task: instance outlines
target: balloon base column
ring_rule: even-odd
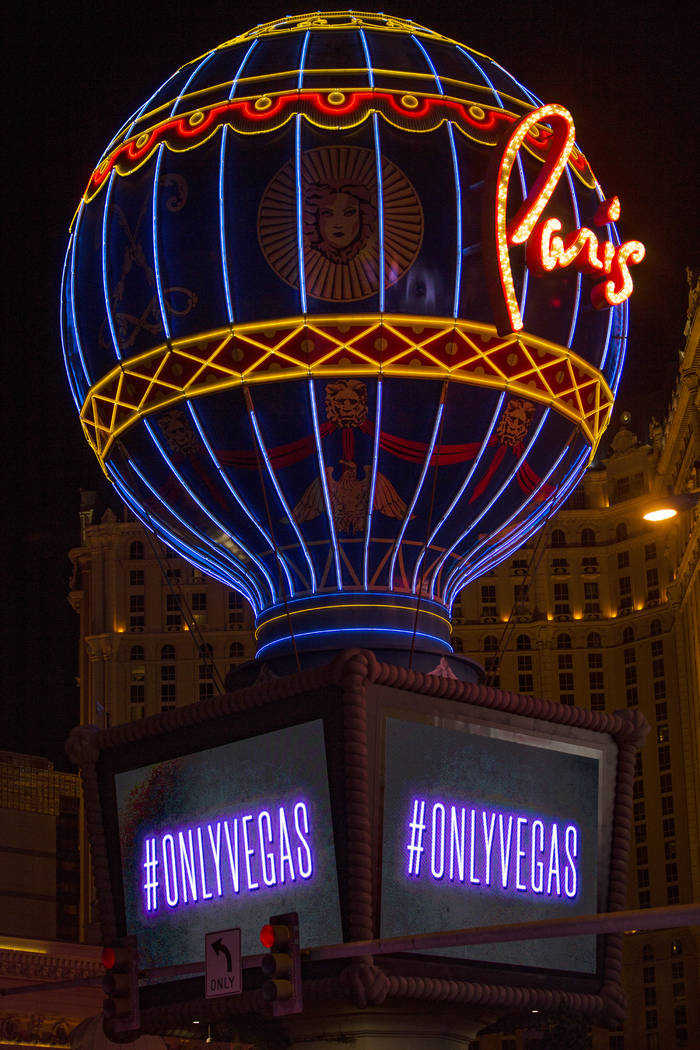
[[[290,1041],[289,1050],[336,1050],[345,1043],[351,1043],[354,1050],[466,1050],[477,1037],[480,1030],[493,1021],[494,1016],[477,1007],[459,1009],[448,1005],[437,1009],[434,1003],[431,1007],[410,1006],[395,1002],[362,1010],[338,1006],[310,1010],[285,1026]]]

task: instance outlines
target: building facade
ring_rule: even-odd
[[[627,415],[566,505],[527,547],[463,591],[453,610],[453,646],[482,665],[487,683],[597,710],[639,708],[653,728],[638,759],[634,791],[634,823],[627,906],[660,907],[700,900],[700,516],[696,508],[700,465],[700,323],[697,288],[691,290],[685,349],[665,427],[651,420],[647,441],[640,442]],[[81,721],[107,726],[203,699],[221,690],[228,670],[255,656],[252,615],[238,595],[206,577],[154,541],[137,522],[98,511],[93,493],[82,493],[81,545],[70,553],[74,568],[70,601],[80,616]],[[594,1032],[595,1050],[668,1050],[700,1045],[700,983],[698,973],[698,930],[670,929],[625,937],[624,961],[629,1012],[624,1030]],[[671,492],[681,513],[656,525],[642,518],[654,500]],[[522,1033],[483,1037],[479,1050],[522,1050],[529,1038]]]

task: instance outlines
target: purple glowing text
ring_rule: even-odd
[[[574,900],[579,891],[580,832],[576,824],[561,822],[504,810],[457,804],[415,797],[410,802],[407,828],[406,875],[412,879],[428,878],[435,881],[462,885],[469,887]]]
[[[309,808],[303,800],[168,830],[144,837],[142,846],[143,906],[146,914],[152,914],[165,907],[172,909],[185,905],[197,905],[227,897],[235,897],[265,888],[277,887],[313,878],[314,866]]]

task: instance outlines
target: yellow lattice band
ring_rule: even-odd
[[[521,331],[500,338],[493,326],[460,320],[376,314],[284,319],[231,326],[165,344],[121,362],[92,387],[81,410],[81,419],[88,440],[103,464],[115,439],[141,418],[182,400],[242,385],[289,381],[307,377],[369,376],[408,377],[418,380],[442,380],[500,389],[549,406],[579,426],[594,452],[608,422],[613,404],[613,394],[599,370],[566,348]]]

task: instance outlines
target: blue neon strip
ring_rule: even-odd
[[[112,313],[112,308],[109,290],[107,245],[109,213],[112,192],[116,172],[112,170],[109,180],[104,205],[102,228],[102,282],[106,313],[114,351],[117,359],[122,360]]]
[[[340,558],[332,508],[328,489],[326,472],[319,427],[314,382],[313,378],[309,378],[308,385],[313,425],[318,461],[320,478],[334,557],[337,583],[339,590],[343,591],[342,572]]]
[[[378,285],[379,313],[383,312],[385,308],[385,246],[383,184],[381,164],[381,150],[378,117],[375,111],[373,115],[373,126],[377,187],[378,229],[379,233],[378,242]],[[359,33],[367,67],[369,86],[373,89],[375,85],[369,49],[364,30],[360,29]]]
[[[359,29],[359,33],[367,66],[368,79],[369,85],[373,89],[375,85],[373,71],[370,59],[369,50],[365,34],[363,29]]]
[[[79,331],[76,312],[75,274],[76,258],[80,225],[84,210],[84,201],[81,202],[75,221],[72,239],[70,277],[70,291],[72,327],[77,351],[79,355],[88,389],[92,386],[92,381],[83,352]]]
[[[301,114],[297,114],[295,129],[295,176],[296,200],[297,248],[299,279],[299,286],[301,302],[301,313],[306,316],[307,310],[307,302],[305,276],[305,268],[303,233],[303,209],[301,175]]]
[[[182,89],[176,98],[170,112],[171,117],[175,115],[180,103],[186,95],[191,83],[204,66],[219,52],[217,48],[206,55],[197,65],[185,83]]]
[[[460,176],[452,123],[448,121],[446,125],[451,149],[455,186],[456,226],[456,255],[455,286],[453,306],[453,317],[458,317],[461,282],[462,252],[462,221],[461,188]],[[412,40],[421,51],[431,71],[440,94],[444,96],[444,91],[439,77],[430,56],[418,37],[412,36]]]
[[[582,278],[581,272],[577,272],[576,277],[576,286],[575,299],[573,308],[569,333],[567,343],[567,348],[571,348],[575,332],[579,309]],[[571,174],[567,165],[564,170],[566,175],[574,218],[575,226],[576,229],[580,228],[581,224],[579,208]]]
[[[110,464],[111,479],[123,499],[137,518],[149,531],[160,537],[167,537],[168,544],[182,555],[189,562],[205,567],[206,572],[228,587],[238,587],[238,583],[231,578],[223,575],[220,568],[204,554],[201,548],[195,549],[176,536],[162,520],[157,518],[152,515],[136,502],[125,481],[114,466]],[[130,467],[140,477],[140,473],[133,462],[128,460]],[[142,479],[146,485],[156,498],[160,498],[156,492]],[[170,507],[165,505],[167,510],[171,511]],[[189,525],[184,526],[189,530]]]
[[[446,557],[451,555],[455,549],[486,515],[514,478],[534,445],[545,422],[549,415],[550,409],[546,408],[533,436],[517,461],[514,467],[487,505],[455,542],[446,553]],[[452,579],[459,568],[458,566],[453,569],[445,583],[443,593],[447,593]]]
[[[193,405],[188,400],[186,404],[194,424],[206,448],[214,467],[218,472],[224,484],[239,506],[247,516],[257,527],[267,542],[269,542],[269,538],[249,510],[246,505],[230,482],[218,461],[216,456],[208,441],[203,428],[195,412]],[[260,572],[267,582],[269,587],[272,601],[279,600],[278,593],[270,576],[263,562],[243,542],[239,536],[230,536],[248,558],[257,566]]]
[[[229,536],[229,530],[202,502],[188,484],[164,449],[152,425],[148,419],[144,419],[143,422],[154,444],[165,463],[193,501],[197,505],[208,520],[225,536]],[[215,542],[214,546],[217,551],[226,552],[225,559],[233,564],[238,572],[242,571],[237,561],[228,554],[226,546],[220,542]],[[250,582],[256,589],[260,606],[264,604],[262,594],[259,590],[257,582],[251,577]]]
[[[222,129],[219,169],[219,220],[220,242],[221,266],[227,310],[229,324],[233,324],[235,319],[228,267],[228,258],[226,236],[225,178],[226,157],[229,127],[225,124]],[[241,75],[247,61],[258,41],[254,40],[244,56],[234,77],[229,94],[229,101],[233,98]]]
[[[439,430],[440,423],[444,410],[444,401],[442,397],[436,415],[429,445],[420,476],[410,504],[407,510],[398,535],[395,541],[389,569],[389,590],[394,591],[394,576],[395,566],[405,531],[412,516],[428,470],[433,453]],[[436,464],[434,469],[438,469]]]
[[[508,539],[507,545],[500,544],[497,549],[499,563],[507,554],[508,550],[517,548],[521,542],[535,527],[538,517],[544,517],[552,512],[552,504],[548,501],[537,509]],[[570,443],[566,445],[539,484],[518,506],[499,528],[499,532],[507,528],[536,498],[538,494],[548,482],[550,478],[558,468],[561,462],[570,453]],[[469,567],[464,569],[464,573],[475,568],[482,568],[482,562],[490,560],[493,550],[489,550],[487,557],[480,562],[473,561],[477,553],[492,541],[492,537],[486,537],[469,552]],[[454,600],[454,596],[465,584],[461,574],[452,586],[450,602]]]
[[[335,630],[318,630],[298,633],[294,633],[295,641],[308,637],[318,637],[329,634],[343,636],[348,634],[377,635],[384,635],[388,640],[397,635],[405,635],[417,638],[425,638],[436,643],[447,652],[452,652],[444,638],[426,633],[406,629],[388,628],[361,627],[357,628],[339,628]],[[290,640],[289,635],[267,643],[257,650],[256,658],[260,657],[262,653],[274,646],[288,645]]]
[[[572,467],[570,473],[551,504],[547,503],[530,516],[523,524],[521,528],[510,537],[506,545],[499,545],[495,551],[489,551],[486,557],[477,562],[465,567],[463,574],[451,593],[450,609],[459,592],[472,581],[480,577],[489,568],[500,563],[512,552],[519,549],[524,539],[539,528],[565,501],[581,475],[580,471],[589,453],[585,449]],[[528,501],[521,506],[526,506]]]
[[[436,525],[419,555],[414,573],[412,584],[412,590],[416,592],[418,573],[423,560],[428,550],[441,528],[460,501],[480,463],[490,440],[501,412],[506,395],[505,389],[500,395],[488,429],[482,441],[478,454],[474,459],[470,469],[459,490],[440,520]],[[430,588],[431,598],[434,594],[435,580],[447,555],[439,560],[431,578]]]
[[[159,148],[153,182],[152,209],[153,245],[155,280],[165,339],[170,342],[171,336],[163,293],[160,266],[157,218],[159,178],[164,148],[163,143]]]
[[[363,585],[365,590],[369,590],[369,554],[376,484],[381,426],[382,382],[381,376],[377,382],[373,450],[372,459],[372,469],[368,502],[366,531],[365,535],[363,557]]]
[[[265,541],[274,553],[286,576],[289,588],[289,594],[293,594],[293,586],[291,577],[283,557],[275,545],[271,537],[252,513],[245,502],[230,481],[218,460],[191,402],[187,401],[189,413],[215,467],[219,473],[222,480],[240,508],[258,530]],[[257,565],[268,582],[273,596],[277,594],[274,584],[263,563],[240,542],[241,547]],[[278,600],[274,596],[272,600]]]
[[[255,411],[251,401],[249,408],[249,415],[259,449],[264,460],[268,474],[277,494],[279,500],[284,510],[285,515],[297,538],[309,568],[310,578],[310,590],[314,593],[317,589],[317,580],[312,560],[307,546],[294,518],[292,510],[287,503],[277,479],[266,449],[260,430]]]
[[[159,493],[142,473],[133,461],[129,460],[130,467],[148,490],[173,518],[181,524],[188,532],[197,537],[204,548],[208,548],[213,554],[215,559],[210,562],[221,573],[222,567],[230,572],[230,579],[237,580],[239,586],[245,587],[246,595],[250,594],[251,605],[255,608],[261,610],[264,605],[255,580],[244,572],[240,565],[225,547],[213,541],[189,522],[185,521]],[[199,548],[191,548],[196,557],[194,561],[209,563],[209,559],[204,551]],[[249,589],[252,585],[255,589],[255,594]],[[142,508],[142,514],[146,508]],[[147,512],[147,516],[152,516]]]
[[[301,304],[301,313],[306,316],[307,310],[307,302],[303,229],[303,208],[301,166],[301,113],[296,115],[295,132],[295,177],[296,199],[297,247],[299,278],[299,285]],[[307,30],[303,41],[300,58],[297,90],[301,91],[303,80],[305,59],[310,35]]]
[[[72,235],[64,259],[61,284],[61,318],[60,331],[63,359],[69,381],[70,390],[77,409],[81,410],[81,402],[79,396],[79,385],[69,353],[66,341],[66,337],[71,328],[68,318],[69,312],[66,290],[69,277],[68,266],[68,260],[72,250]]]

